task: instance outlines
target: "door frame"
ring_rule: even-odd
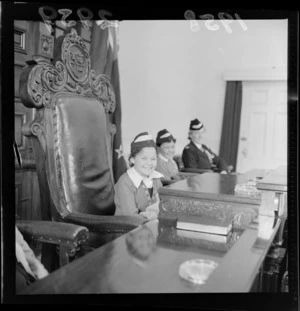
[[[263,68],[259,68],[255,69],[256,68],[246,69],[230,69],[224,72],[224,80],[227,81],[282,81],[287,81],[287,67],[282,66],[282,67]]]
[[[242,81],[240,82],[254,81],[258,82],[263,81],[282,81],[287,83],[287,66],[282,66],[280,67],[259,68],[239,69],[229,69],[225,71],[223,77],[225,81]],[[238,148],[236,152],[238,153]],[[241,112],[242,113],[242,107]]]

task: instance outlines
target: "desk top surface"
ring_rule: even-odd
[[[250,290],[255,277],[269,249],[280,224],[280,219],[276,220],[267,216],[259,216],[257,223],[253,223],[248,228],[238,231],[234,229],[233,234],[234,238],[226,244],[186,237],[179,234],[174,225],[162,220],[151,221],[59,269],[44,279],[37,281],[26,289],[22,294],[73,294],[88,293],[92,294],[101,293],[164,293],[225,292],[246,292]],[[191,259],[205,259],[214,261],[217,265],[203,285],[197,285],[183,279],[179,275],[179,268],[182,263]]]
[[[224,201],[253,204],[259,205],[261,202],[261,195],[249,195],[235,192],[235,185],[245,183],[250,180],[258,177],[262,178],[266,175],[266,171],[257,169],[258,170],[252,170],[247,173],[239,175],[212,173],[207,173],[190,176],[186,179],[172,184],[159,189],[160,195],[165,195],[186,196],[190,198],[206,199],[211,200]]]
[[[257,184],[257,188],[261,190],[280,191],[286,192],[287,190],[287,166],[283,166],[285,165],[279,167],[266,176],[259,182]]]

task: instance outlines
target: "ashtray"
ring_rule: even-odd
[[[179,268],[179,275],[184,279],[195,284],[204,284],[210,275],[218,265],[218,263],[214,261],[205,259],[191,259],[193,260],[188,260],[182,263]]]

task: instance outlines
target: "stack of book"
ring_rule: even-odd
[[[185,238],[201,240],[219,243],[229,243],[229,242],[231,239],[231,233],[230,233],[226,235],[215,234],[197,231],[195,231],[183,230],[181,229],[176,231],[177,236]]]
[[[218,220],[218,219],[206,216],[187,215],[183,215],[178,218],[176,226],[177,232],[178,235],[186,237],[202,239],[222,243],[227,243],[230,238],[232,230],[232,220],[227,218],[223,220]]]
[[[219,220],[211,219],[210,216],[185,215],[178,217],[178,220],[173,216],[168,220],[172,221],[168,227],[162,226],[158,236],[157,242],[165,247],[169,247],[177,249],[191,249],[195,248],[198,250],[199,248],[203,249],[203,252],[213,253],[214,256],[222,256],[232,247],[242,234],[244,230],[239,228],[232,228],[231,220]],[[160,222],[165,219],[159,219]]]

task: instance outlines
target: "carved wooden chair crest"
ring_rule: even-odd
[[[91,69],[91,63],[87,47],[82,40],[73,29],[72,32],[57,39],[54,54],[53,65],[43,61],[29,61],[28,66],[24,68],[20,78],[20,91],[22,102],[26,107],[36,108],[35,118],[33,122],[24,126],[22,131],[31,141],[35,155],[42,196],[43,203],[49,206],[51,200],[52,208],[47,207],[51,212],[52,218],[86,226],[90,232],[90,243],[94,246],[98,246],[132,229],[141,224],[141,220],[136,217],[126,216],[114,216],[114,182],[112,168],[112,144],[116,126],[109,121],[108,114],[113,113],[115,106],[115,97],[113,89],[106,75],[96,75],[95,71]],[[47,187],[50,191],[49,200],[45,200]]]

